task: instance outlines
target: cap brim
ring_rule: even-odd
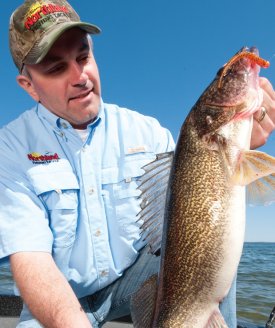
[[[51,31],[47,31],[40,42],[36,43],[24,59],[23,64],[27,64],[31,65],[40,63],[46,55],[52,46],[59,37],[67,30],[74,27],[79,27],[85,31],[89,34],[98,34],[102,31],[96,26],[88,23],[82,22],[67,22],[65,23],[61,23],[57,26],[55,26],[55,29]]]

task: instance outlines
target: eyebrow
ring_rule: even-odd
[[[48,54],[43,60],[41,63],[44,65],[50,64],[54,62],[60,61],[64,58],[61,56]],[[79,47],[79,52],[85,51],[86,50],[90,50],[90,47],[88,42],[83,42],[80,48]]]

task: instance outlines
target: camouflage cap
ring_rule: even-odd
[[[69,3],[65,0],[26,0],[23,4],[14,11],[10,18],[9,37],[10,50],[15,64],[21,73],[24,64],[36,64],[41,62],[53,44],[63,32],[72,27],[78,27],[90,34],[95,34],[100,33],[100,29],[96,26],[85,22],[81,22],[78,15]]]

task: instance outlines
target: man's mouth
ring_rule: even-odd
[[[78,99],[84,98],[90,94],[93,90],[92,89],[85,92],[83,92],[73,97],[69,98],[69,101],[73,100]]]

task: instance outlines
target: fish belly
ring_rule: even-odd
[[[242,251],[244,241],[245,227],[245,187],[239,186],[235,186],[233,189],[227,214],[228,220],[228,227],[227,232],[224,237],[224,242],[223,253],[221,254],[223,258],[223,264],[220,269],[218,283],[219,281],[220,286],[219,290],[221,291],[220,295],[222,298],[226,296],[230,288],[233,279],[236,274]]]

